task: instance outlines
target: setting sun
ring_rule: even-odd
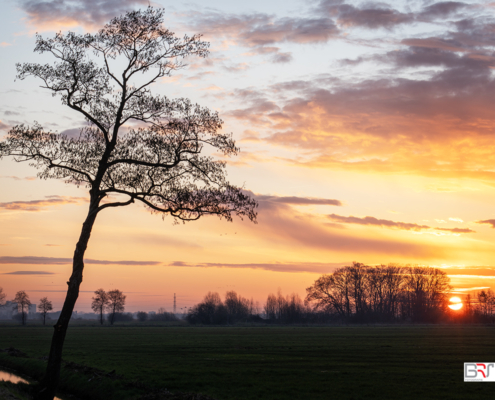
[[[462,307],[463,306],[462,301],[459,297],[455,296],[449,299],[450,303],[454,303],[449,305],[448,307],[453,310],[460,310]]]

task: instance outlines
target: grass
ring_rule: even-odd
[[[129,380],[137,380],[150,387],[163,387],[171,391],[200,392],[222,400],[285,399],[465,399],[492,398],[494,389],[488,383],[463,383],[463,363],[468,361],[495,362],[495,328],[490,326],[429,325],[423,326],[283,327],[94,327],[70,326],[64,351],[64,359],[122,375]],[[23,327],[0,327],[0,348],[15,347],[27,353],[31,359],[13,358],[0,353],[0,365],[21,368],[21,372],[38,371],[44,367],[43,361],[33,359],[47,356],[52,329],[48,327],[31,326]],[[66,388],[83,386],[90,391],[93,383],[65,371]],[[118,391],[117,398],[131,397],[132,393],[112,382],[111,386],[98,388],[92,393]]]

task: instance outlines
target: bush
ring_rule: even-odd
[[[146,322],[144,321],[148,320],[148,313],[143,311],[138,311],[137,314],[137,320],[141,322]]]
[[[133,316],[132,313],[115,313],[113,322],[128,322],[133,320]],[[110,322],[112,314],[110,314],[107,316],[107,320],[109,320]]]
[[[150,321],[177,321],[178,319],[175,314],[169,312],[163,311],[165,310],[160,309],[158,313],[149,316]]]

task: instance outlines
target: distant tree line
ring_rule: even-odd
[[[437,268],[414,266],[400,266],[395,264],[375,266],[369,266],[359,263],[353,263],[352,266],[343,267],[330,274],[324,275],[315,281],[313,285],[307,288],[306,304],[311,305],[313,309],[321,311],[342,321],[351,322],[387,322],[400,321],[423,322],[436,322],[444,317],[448,302],[448,296],[451,289],[450,279],[445,272]]]
[[[255,307],[253,301],[242,297],[233,291],[227,292],[223,302],[218,293],[209,292],[201,302],[190,309],[186,317],[187,321],[193,324],[231,324],[239,322],[258,321],[287,324],[300,323],[354,322],[358,323],[393,322],[435,322],[445,319],[448,314],[448,296],[451,289],[450,280],[445,272],[437,268],[414,266],[385,265],[369,266],[359,263],[354,263],[350,266],[339,268],[333,273],[322,276],[306,289],[307,295],[303,301],[297,294],[283,295],[279,289],[278,294],[269,294],[262,310]],[[495,312],[495,295],[491,309]]]
[[[495,294],[493,290],[489,289],[484,289],[477,292],[473,295],[469,294],[466,295],[464,301],[464,310],[462,322],[485,323],[495,323]]]
[[[333,273],[322,275],[306,290],[306,296],[304,300],[297,294],[283,295],[280,290],[275,294],[269,294],[263,307],[233,291],[228,291],[223,300],[217,292],[208,292],[202,301],[189,309],[184,316],[189,324],[220,325],[252,322],[289,324],[298,323],[365,323],[418,322],[431,323],[443,321],[454,321],[468,323],[495,323],[495,293],[489,288],[464,296],[462,309],[454,312],[448,308],[451,291],[450,280],[445,272],[437,268],[394,264],[371,266],[355,262],[352,265],[336,269]],[[107,292],[99,288],[92,299],[92,309],[98,315],[101,325],[106,318],[110,323],[133,321],[135,316],[131,313],[124,313],[126,297],[120,290],[115,289]],[[159,322],[178,321],[178,316],[161,308],[156,312],[137,311],[135,318],[141,322],[151,321]],[[17,314],[13,317],[25,325],[31,303],[26,291],[19,291],[13,300]],[[38,305],[38,313],[44,325],[49,313],[53,308],[51,300],[44,296]],[[6,296],[0,287],[0,306],[4,305]]]

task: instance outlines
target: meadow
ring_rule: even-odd
[[[120,399],[137,397],[151,388],[165,388],[171,391],[203,393],[220,400],[291,399],[486,399],[493,397],[493,386],[487,383],[463,383],[463,363],[470,361],[495,361],[495,326],[440,325],[398,325],[394,326],[340,326],[308,327],[303,326],[217,327],[165,326],[160,327],[116,326],[111,327],[87,326],[70,326],[64,352],[64,360],[96,368],[122,376],[121,380],[106,378],[88,380],[88,376],[64,367],[62,378],[65,388],[83,388],[78,397],[83,399],[85,390],[89,398]],[[16,358],[0,352],[0,364],[34,376],[42,373],[44,362],[41,358],[47,355],[52,331],[51,327],[29,326],[0,326],[0,350],[12,346],[25,352],[30,358]],[[124,382],[135,382],[132,387]]]

